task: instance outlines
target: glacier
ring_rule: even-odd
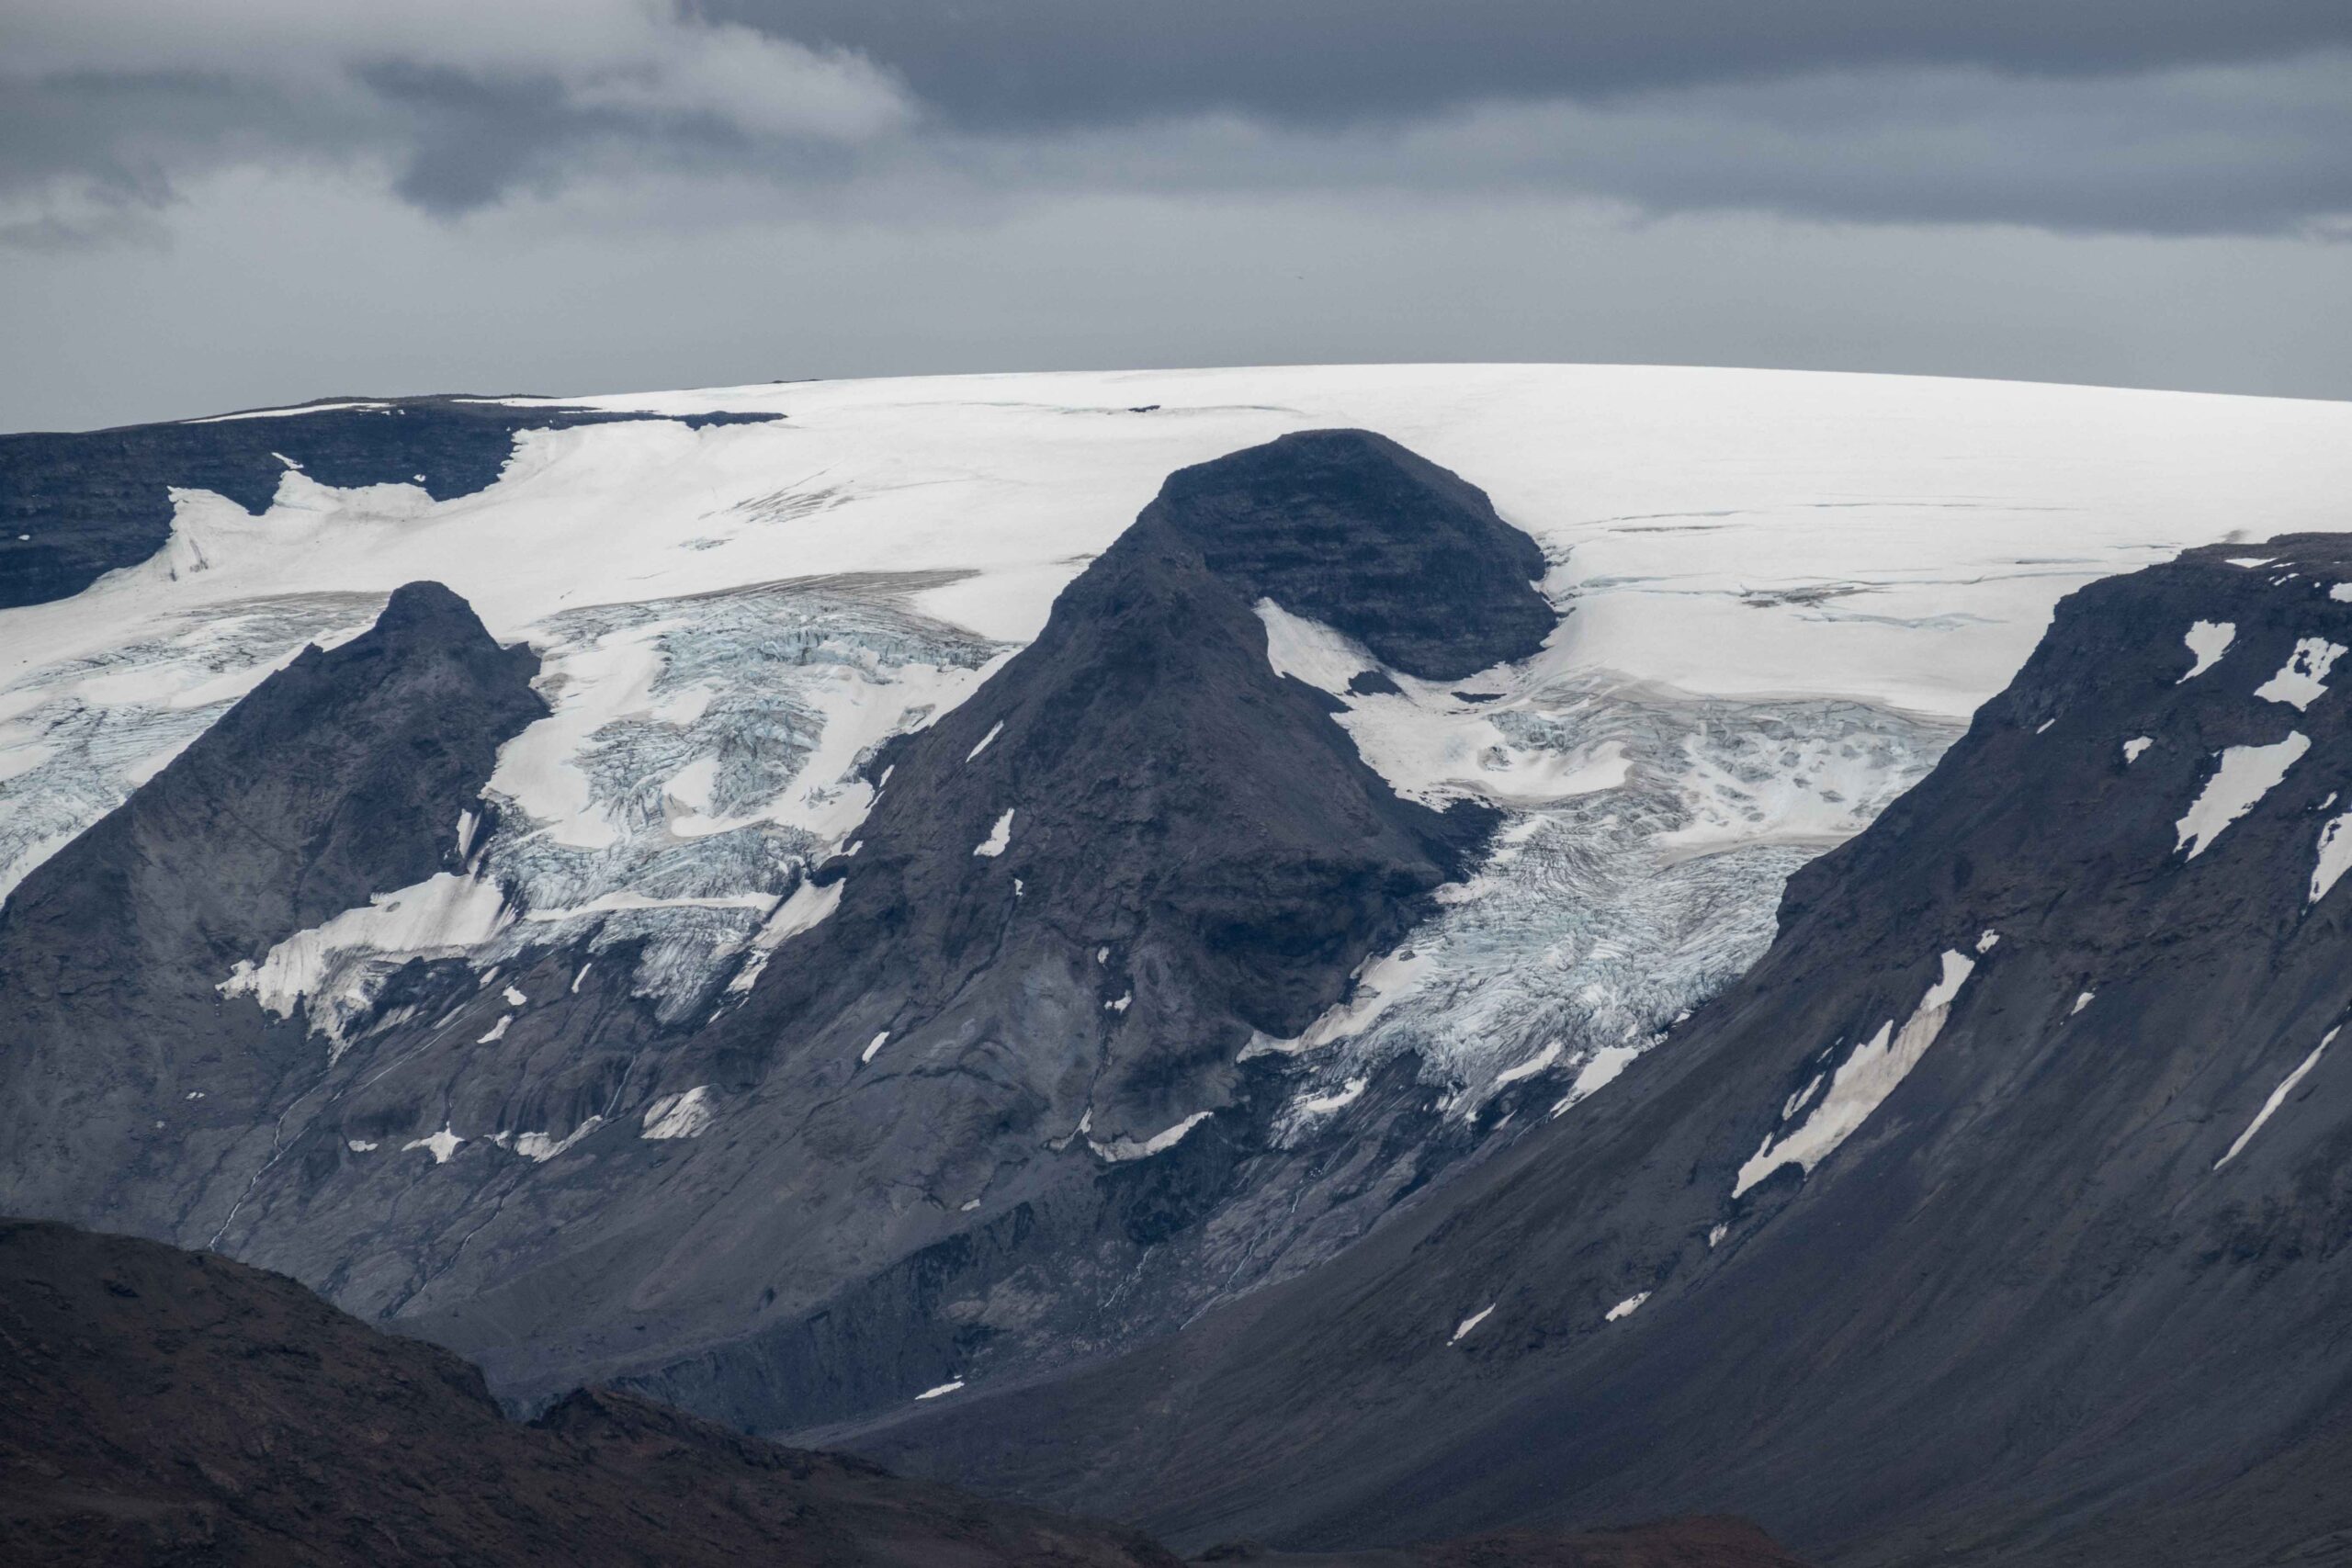
[[[1596,1090],[1764,950],[1788,874],[1861,828],[1925,772],[2029,651],[2064,592],[2200,543],[2333,525],[2352,477],[2352,412],[2335,404],[1906,378],[1622,367],[1448,365],[1073,373],[785,384],[561,400],[617,413],[772,412],[772,420],[693,428],[651,420],[525,433],[495,485],[444,502],[399,483],[341,491],[289,468],[263,514],[202,491],[176,491],[170,545],[68,601],[0,612],[0,892],[91,823],[302,646],[356,635],[398,583],[434,577],[469,599],[496,636],[533,646],[552,712],[503,750],[465,874],[500,916],[469,926],[462,956],[484,976],[527,946],[584,945],[677,1024],[738,999],[776,945],[831,909],[810,870],[857,849],[878,747],[954,708],[1040,627],[1055,594],[1131,521],[1171,469],[1295,430],[1348,424],[1379,431],[1465,476],[1545,550],[1544,592],[1568,616],[1540,656],[1444,687],[1396,674],[1350,695],[1374,660],[1278,604],[1261,607],[1276,668],[1334,692],[1365,760],[1416,799],[1481,798],[1508,815],[1488,860],[1399,945],[1365,965],[1356,995],[1299,1038],[1252,1045],[1285,1055],[1296,1083],[1279,1138],[1341,1136],[1369,1082],[1403,1060],[1462,1122],[1507,1094],[1558,1110]],[[393,940],[362,910],[296,938],[283,959],[220,980],[306,1010],[323,1055],[368,1028],[377,987],[408,957],[452,944]]]

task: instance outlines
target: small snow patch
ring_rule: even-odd
[[[1609,1310],[1605,1316],[1605,1321],[1613,1322],[1631,1315],[1648,1299],[1651,1292],[1642,1292],[1623,1300]]]
[[[2034,733],[2038,735],[2045,732],[2052,727],[2055,722],[2054,718],[2045,720],[2036,727]]]
[[[974,848],[972,853],[977,856],[990,858],[1001,856],[1009,845],[1010,832],[1015,814],[1015,808],[1007,808],[997,819],[989,837]]]
[[[1193,1129],[1214,1117],[1214,1111],[1204,1111],[1191,1115],[1176,1124],[1140,1141],[1125,1138],[1116,1139],[1107,1145],[1089,1139],[1089,1145],[1097,1156],[1113,1164],[1148,1157],[1164,1152],[1179,1144]],[[1091,1123],[1091,1109],[1081,1127]]]
[[[413,1140],[403,1145],[402,1153],[424,1148],[430,1152],[436,1165],[446,1163],[452,1157],[458,1146],[466,1140],[455,1134],[450,1126],[445,1124],[444,1128],[426,1137]]]
[[[2352,603],[2352,582],[2340,582],[2331,586],[2329,590],[2329,598],[2335,602]]]
[[[1642,1054],[1635,1047],[1622,1046],[1601,1046],[1581,1067],[1567,1094],[1552,1107],[1549,1115],[1555,1118],[1614,1081]]]
[[[967,758],[967,762],[977,759],[1001,733],[1003,728],[1002,722],[999,720],[969,751]]]
[[[2258,569],[2271,564],[2274,558],[2224,558],[2228,564],[2248,570]]]
[[[2235,630],[2234,623],[2216,623],[2200,620],[2193,623],[2183,639],[2195,657],[2194,665],[2175,682],[2181,683],[2206,671],[2222,658],[2234,637]]]
[[[2254,692],[2256,697],[2290,705],[2301,712],[2326,690],[2325,682],[2334,663],[2346,651],[2346,647],[2317,637],[2300,638],[2286,663],[2272,678]]]
[[[1736,1174],[1734,1197],[1737,1197],[1781,1167],[1793,1163],[1808,1173],[1867,1120],[1895,1089],[1941,1032],[1953,1001],[1976,965],[1973,959],[1949,950],[1941,957],[1941,974],[1898,1032],[1890,1019],[1838,1068],[1819,1107],[1801,1124],[1776,1144],[1770,1134]]]
[[[602,1125],[604,1119],[601,1114],[592,1114],[568,1136],[559,1139],[545,1132],[527,1132],[515,1135],[513,1144],[514,1152],[537,1163],[544,1163],[569,1150]]]
[[[2317,1064],[2339,1030],[2332,1028],[2310,1055],[2278,1085],[2250,1123],[2212,1168],[2217,1170],[2241,1153],[2261,1128],[2280,1107],[2294,1089]]]
[[[584,963],[575,976],[570,987],[570,992],[573,995],[579,994],[582,984],[593,966],[593,962]]]
[[[2352,812],[2332,818],[2323,826],[2316,846],[2316,859],[2307,902],[2315,903],[2327,893],[2352,865]]]
[[[2153,744],[2153,738],[2142,736],[2125,741],[2121,748],[2124,760],[2127,765],[2136,761]]]
[[[716,1119],[709,1085],[697,1086],[681,1093],[657,1099],[643,1114],[640,1137],[649,1140],[666,1140],[699,1137]]]
[[[355,1153],[373,1152],[379,1147],[378,1142],[356,1139],[346,1141],[346,1146],[349,1151]]]
[[[504,988],[503,995],[505,1000],[511,1007],[519,1008],[526,1005],[528,999],[526,994],[511,985]]]
[[[870,1063],[883,1047],[889,1037],[890,1031],[885,1030],[876,1034],[863,1050],[860,1058],[861,1064]]]
[[[2188,860],[2197,858],[2225,829],[2245,815],[2311,747],[2310,738],[2296,730],[2280,741],[2267,746],[2230,747],[2220,754],[2219,766],[2186,815],[2177,823],[2177,851],[2186,849]]]
[[[1807,1106],[1827,1078],[1826,1073],[1816,1073],[1804,1089],[1785,1100],[1781,1120],[1786,1122],[1791,1120]]]
[[[1718,1224],[1711,1229],[1708,1238],[1708,1244],[1711,1249],[1716,1247],[1727,1235],[1729,1227],[1727,1224]]]
[[[1509,1085],[1532,1077],[1554,1065],[1561,1055],[1561,1043],[1555,1039],[1547,1043],[1536,1055],[1500,1073],[1493,1080],[1491,1089],[1499,1090]]]
[[[2096,991],[2085,990],[2078,995],[2070,1010],[2069,1017],[2081,1013],[2095,998]]]
[[[1982,932],[1975,945],[1975,950],[1980,955],[1989,953],[2000,941],[1999,933],[1996,931],[1988,929]]]
[[[1460,1322],[1449,1339],[1448,1344],[1458,1343],[1487,1318],[1495,1309],[1497,1303],[1490,1303],[1486,1307],[1466,1317]]]
[[[492,1027],[477,1040],[477,1043],[488,1043],[497,1042],[504,1037],[513,1021],[513,1015],[509,1013],[501,1015]]]
[[[1327,1094],[1306,1098],[1297,1102],[1296,1110],[1302,1116],[1314,1116],[1329,1114],[1344,1108],[1361,1098],[1368,1085],[1368,1077],[1355,1077],[1347,1080],[1340,1089]]]
[[[1123,1014],[1126,1012],[1132,1002],[1132,990],[1115,999],[1105,1003],[1105,1010]]]
[[[925,1401],[942,1397],[960,1390],[965,1386],[964,1380],[957,1379],[927,1389],[916,1396],[917,1401]]]

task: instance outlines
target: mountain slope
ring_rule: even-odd
[[[1184,1234],[1248,1179],[1238,1169],[1281,1100],[1281,1056],[1252,1061],[1252,1042],[1297,1036],[1345,997],[1354,971],[1428,914],[1437,887],[1464,878],[1499,815],[1474,801],[1437,809],[1397,796],[1334,718],[1343,703],[1277,671],[1262,607],[1281,599],[1360,629],[1401,679],[1446,678],[1536,653],[1555,617],[1532,583],[1544,559],[1468,486],[1374,435],[1295,434],[1173,477],[1158,502],[1065,593],[1045,631],[954,713],[862,760],[878,792],[850,848],[783,886],[764,936],[721,971],[726,987],[671,1019],[633,993],[628,969],[510,897],[476,845],[479,800],[416,840],[401,872],[343,888],[293,931],[284,919],[107,968],[168,977],[175,1005],[256,1034],[257,1087],[203,1078],[210,1118],[267,1130],[266,1160],[239,1184],[213,1147],[138,1137],[147,1120],[186,1121],[158,1077],[102,1076],[136,1161],[75,1162],[64,1097],[17,1091],[37,1063],[0,1060],[40,1163],[17,1190],[41,1212],[119,1218],[186,1240],[222,1240],[485,1358],[504,1388],[527,1400],[618,1375],[751,1427],[804,1424],[899,1401],[964,1376],[984,1351],[1013,1365],[1176,1323],[1204,1298]],[[376,633],[272,677],[123,808],[123,820],[187,819],[169,853],[198,867],[231,858],[212,829],[250,809],[209,768],[234,753],[255,799],[295,779],[306,807],[400,831],[399,814],[368,807],[386,776],[448,809],[480,787],[495,745],[535,714],[421,692],[430,723],[491,711],[464,777],[408,770],[401,740],[346,720],[378,643],[410,625],[419,589],[397,597]],[[61,907],[53,888],[93,886],[113,818],[29,878],[0,931],[0,960],[30,973],[106,911]],[[69,1032],[45,1014],[11,1013],[53,1077],[103,1060],[119,1011],[90,1008]],[[477,978],[449,954],[508,929],[507,960]],[[379,931],[413,906],[431,928],[421,959]],[[166,1047],[174,1091],[210,1058]],[[1157,1247],[1176,1266],[1141,1291],[1132,1278]],[[299,882],[333,865],[264,866],[253,874]],[[304,829],[290,853],[315,857],[324,829]],[[1121,1316],[1102,1303],[1128,1279]]]
[[[956,1381],[926,1408],[1124,1345],[1312,1269],[1610,1082],[1766,950],[1785,880],[1916,782],[2022,658],[2065,589],[2238,529],[2324,523],[2352,470],[2346,411],[2323,405],[1867,378],[1565,367],[1404,367],[933,379],[466,405],[520,422],[454,469],[400,483],[408,416],[318,409],[169,427],[170,464],[95,463],[93,479],[168,491],[169,541],[70,599],[0,611],[0,887],[46,863],[187,748],[308,640],[332,647],[370,625],[393,586],[429,576],[461,592],[496,640],[528,643],[544,706],[432,818],[430,873],[286,932],[250,931],[176,980],[198,1056],[232,1017],[253,1085],[208,1060],[114,1126],[139,1146],[85,1167],[155,1197],[142,1226],[291,1270],[348,1308],[480,1352],[501,1392],[532,1402],[609,1376],[766,1430],[873,1416]],[[1118,542],[1171,471],[1329,425],[1403,439],[1494,494],[1496,510],[1394,452],[1352,469],[1277,463],[1224,494],[1182,494]],[[1382,526],[1392,490],[1444,543],[1416,552]],[[1255,511],[1285,525],[1227,557],[1208,547]],[[1074,604],[1049,649],[1038,639],[1065,589]]]
[[[503,1417],[475,1370],[443,1350],[368,1329],[287,1280],[215,1257],[49,1225],[0,1222],[0,1533],[17,1560],[58,1564],[206,1562],[340,1564],[447,1561],[473,1563],[939,1564],[1173,1565],[1175,1560],[1133,1532],[973,1498],[843,1458],[776,1448],[620,1394],[582,1392],[526,1427]]]
[[[1696,1508],[1749,1512],[1782,1539],[1838,1562],[2209,1562],[2218,1537],[2248,1562],[2346,1529],[2342,1492],[2308,1489],[2345,1416],[2346,1057],[2327,1048],[2352,1007],[2344,964],[2351,738],[2335,661],[2352,638],[2352,555],[2339,536],[2192,554],[2071,595],[2038,652],[1917,789],[1792,881],[1771,953],[1614,1085],[1306,1280],[1272,1289],[1098,1371],[915,1417],[864,1439],[870,1450],[993,1487],[1131,1514],[1182,1540],[1243,1533],[1332,1544]]]
[[[456,866],[489,807],[480,797],[502,744],[548,711],[530,685],[539,662],[526,648],[499,648],[463,603],[437,583],[414,583],[394,592],[372,629],[330,651],[309,648],[161,770],[126,802],[29,875],[0,908],[0,998],[8,1043],[0,1052],[1,1203],[22,1213],[65,1213],[169,1233],[197,1213],[221,1161],[279,1114],[316,1047],[225,980],[280,942]]]

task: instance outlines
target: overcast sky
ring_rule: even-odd
[[[2352,4],[2345,0],[4,0],[0,11],[0,428],[77,428],[337,394],[468,389],[567,392],[911,371],[1407,359],[1545,359],[1804,366],[2352,398]]]

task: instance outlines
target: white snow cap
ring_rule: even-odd
[[[1605,1316],[1605,1321],[1614,1322],[1631,1315],[1649,1298],[1651,1292],[1641,1292],[1622,1301],[1609,1310]]]

